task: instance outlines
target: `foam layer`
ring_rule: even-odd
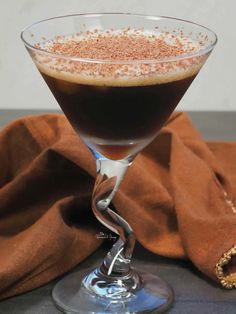
[[[201,46],[198,42],[182,36],[177,36],[166,32],[158,33],[140,31],[127,29],[129,30],[109,31],[100,31],[96,30],[84,33],[80,33],[65,37],[60,36],[53,40],[45,41],[37,46],[46,52],[38,51],[34,52],[33,58],[40,71],[45,74],[61,80],[80,84],[106,86],[128,86],[160,84],[183,79],[197,74],[205,60],[206,56],[201,56],[183,59],[182,57],[189,55],[200,50]],[[82,58],[95,60],[99,59],[101,61],[93,62],[83,62],[75,58]],[[164,58],[174,58],[180,56],[180,60],[170,61],[164,61]],[[158,60],[153,62],[147,61],[148,60]]]

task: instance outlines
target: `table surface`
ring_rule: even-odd
[[[158,275],[169,283],[173,288],[175,295],[175,303],[167,313],[172,314],[236,314],[236,290],[225,290],[208,279],[196,270],[190,262],[164,258],[153,254],[147,251],[137,243],[134,254],[133,265]],[[0,314],[57,314],[61,313],[53,304],[51,297],[51,291],[57,280],[28,293],[0,302]],[[189,114],[195,126],[207,140],[228,140],[232,141],[236,140],[236,112],[190,112]],[[0,128],[15,118],[29,114],[38,114],[42,111],[22,110],[0,110]],[[75,271],[93,267],[99,263],[105,254],[106,249],[102,247],[89,257],[74,270]]]

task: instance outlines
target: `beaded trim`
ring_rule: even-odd
[[[225,253],[223,255],[219,260],[215,268],[215,273],[217,277],[220,281],[223,287],[227,288],[228,289],[236,288],[236,272],[232,274],[228,275],[225,275],[224,272],[223,267],[228,264],[233,256],[236,256],[236,243],[234,246]],[[233,213],[236,214],[236,207],[232,201],[233,200],[230,200],[226,191],[222,191],[225,199],[226,204],[230,207]]]
[[[236,288],[236,272],[232,274],[228,275],[225,275],[224,272],[223,267],[228,264],[233,256],[236,256],[236,243],[234,246],[225,253],[223,255],[220,259],[216,265],[215,269],[215,273],[217,277],[220,281],[223,287],[227,288],[228,289]]]
[[[228,195],[226,191],[223,192],[223,193],[225,200],[226,204],[232,209],[233,213],[235,213],[236,215],[236,207],[233,202],[233,201],[228,198]]]

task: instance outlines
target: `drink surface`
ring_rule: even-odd
[[[81,33],[44,42],[38,47],[51,53],[49,54],[41,53],[35,54],[34,59],[42,75],[74,129],[82,136],[87,143],[109,158],[117,159],[126,157],[137,152],[151,140],[152,140],[168,118],[182,97],[203,64],[202,58],[194,55],[190,58],[184,58],[184,56],[193,54],[201,48],[198,43],[185,37],[178,36],[168,33],[150,33],[128,29],[121,31],[100,31],[96,30],[85,33]],[[94,62],[88,62],[91,58]]]

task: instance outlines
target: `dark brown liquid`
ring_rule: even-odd
[[[106,156],[114,159],[126,157],[134,147],[128,143],[136,143],[151,139],[157,133],[166,121],[180,100],[191,83],[195,76],[167,83],[144,86],[123,86],[119,87],[86,85],[69,82],[52,77],[41,73],[72,126],[78,132],[88,140],[101,152]],[[98,143],[98,137],[105,144]]]

